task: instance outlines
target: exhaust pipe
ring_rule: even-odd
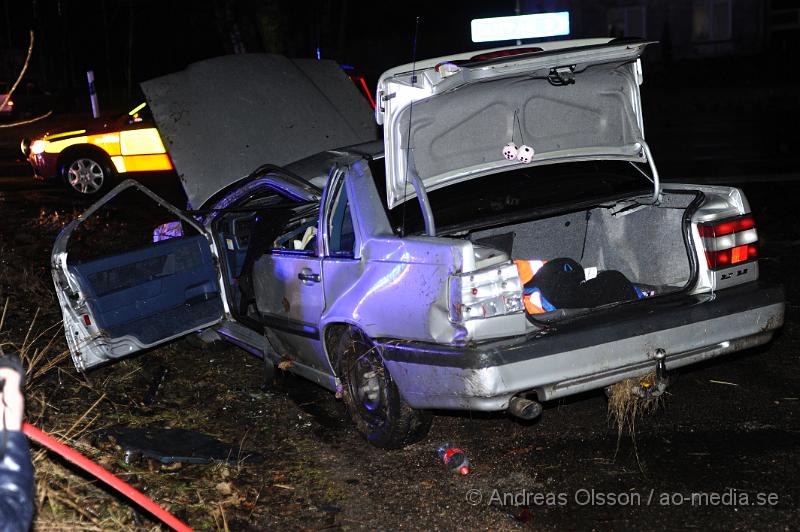
[[[542,412],[542,404],[527,398],[519,396],[515,396],[510,399],[507,412],[516,417],[527,420],[531,420],[540,416]]]

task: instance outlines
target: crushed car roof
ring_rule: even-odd
[[[198,208],[216,192],[242,178],[264,163],[284,165],[322,151],[377,139],[377,133],[370,105],[333,60],[291,59],[273,54],[243,54],[216,58],[191,64],[185,70],[144,82],[142,86],[160,133],[192,206]]]

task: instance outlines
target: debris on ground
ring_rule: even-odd
[[[464,476],[468,474],[470,470],[470,465],[469,460],[464,451],[448,443],[445,443],[438,447],[437,454],[444,464],[452,473]]]
[[[168,369],[166,366],[162,366],[157,369],[152,382],[145,395],[142,401],[144,405],[149,406],[153,405],[157,397],[158,392],[162,385],[168,373]]]
[[[624,431],[628,432],[633,439],[635,433],[635,424],[637,419],[656,410],[661,403],[663,397],[646,394],[641,394],[639,390],[655,388],[657,384],[657,376],[656,371],[652,371],[641,377],[627,379],[610,386],[607,392],[608,398],[608,421],[617,428],[618,436],[618,442],[617,447]]]
[[[738,386],[738,384],[725,381],[715,380],[711,380],[710,378],[709,383],[724,385],[733,386]]]
[[[210,436],[191,430],[176,428],[142,427],[138,428],[114,428],[102,430],[94,433],[99,446],[109,443],[124,452],[126,463],[140,457],[153,459],[165,464],[181,463],[198,464],[207,464],[215,462],[224,462],[230,464],[244,464],[262,463],[264,459],[261,454],[243,449],[238,445],[226,444]]]

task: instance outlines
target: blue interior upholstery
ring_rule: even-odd
[[[187,332],[220,318],[223,311],[213,260],[207,240],[201,235],[169,239],[140,249],[79,264],[69,266],[70,271],[77,277],[84,292],[95,323],[112,338],[130,334],[146,345]]]

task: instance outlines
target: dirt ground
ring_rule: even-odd
[[[84,375],[76,372],[68,357],[48,266],[50,247],[62,224],[86,206],[68,199],[59,188],[5,185],[0,177],[0,305],[7,304],[0,339],[24,349],[31,369],[27,398],[30,422],[59,436],[165,506],[198,530],[331,529],[656,529],[673,528],[790,530],[796,527],[800,497],[800,372],[797,263],[799,222],[787,216],[800,189],[800,182],[744,185],[757,216],[762,244],[762,277],[788,284],[787,324],[773,343],[762,349],[725,357],[682,372],[669,390],[664,408],[638,422],[635,447],[629,437],[620,441],[606,419],[606,399],[600,392],[547,404],[541,419],[527,424],[499,414],[437,412],[430,435],[423,441],[398,452],[373,449],[351,428],[340,400],[314,385],[279,371],[272,385],[266,388],[262,361],[232,346],[199,347],[182,340]],[[37,530],[93,529],[150,530],[159,526],[124,500],[34,445],[37,474]],[[162,466],[154,462],[125,463],[121,451],[96,441],[97,430],[118,426],[191,428],[264,455],[260,464]],[[144,205],[131,203],[98,220],[93,228],[122,238],[146,219]],[[442,468],[434,454],[445,440],[465,449],[473,468],[467,477],[456,477]],[[164,367],[167,373],[152,405],[143,400]]]

